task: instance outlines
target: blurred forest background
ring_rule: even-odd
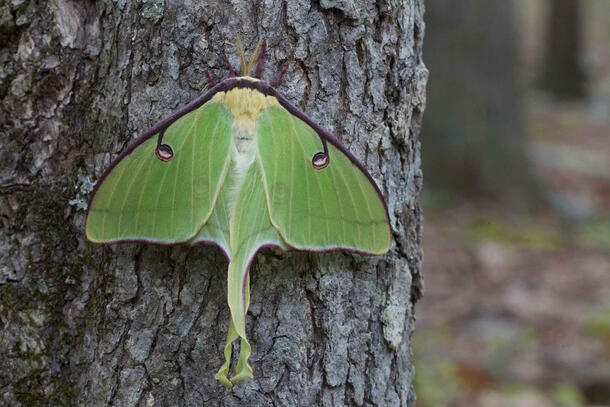
[[[424,258],[425,294],[417,306],[417,327],[415,335],[416,385],[419,407],[468,406],[502,407],[589,406],[610,406],[610,0],[431,0],[427,1],[424,57],[431,74],[422,136],[424,175]]]

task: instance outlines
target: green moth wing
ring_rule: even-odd
[[[312,158],[320,149],[320,138],[313,128],[281,106],[275,105],[267,108],[260,116],[258,122],[258,152],[265,182],[271,220],[289,246],[302,250],[326,251],[338,248],[373,254],[382,254],[389,250],[391,238],[387,212],[383,199],[369,175],[348,155],[331,143],[328,150],[329,163],[325,168],[316,169],[312,164]]]
[[[151,135],[140,140],[116,161],[99,183],[90,202],[85,233],[90,241],[104,243],[124,241],[141,241],[165,244],[185,242],[195,236],[211,215],[229,166],[230,156],[232,116],[223,104],[211,101],[174,121],[165,131],[162,141],[173,148],[173,157],[166,162],[157,156],[157,139]]]
[[[231,258],[230,235],[230,213],[232,206],[231,202],[232,198],[232,186],[234,182],[233,176],[234,168],[230,167],[225,177],[215,205],[209,218],[205,224],[194,238],[189,241],[190,245],[195,245],[205,243],[211,243],[217,245],[223,252],[229,262]]]

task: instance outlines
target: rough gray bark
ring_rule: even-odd
[[[420,293],[421,225],[418,197],[421,186],[419,134],[427,72],[421,60],[423,28],[423,0],[385,1],[293,1],[221,2],[153,0],[52,1],[0,0],[0,296],[0,405],[175,406],[342,406],[414,406],[410,336],[414,327],[413,305]],[[204,70],[209,69],[216,79],[225,77],[224,54],[237,66],[233,40],[237,32],[250,51],[260,36],[266,38],[271,49],[264,76],[274,79],[283,65],[289,69],[279,90],[340,138],[366,164],[387,198],[395,240],[388,256],[370,257],[341,253],[328,254],[261,252],[251,268],[252,305],[246,325],[253,348],[251,360],[256,378],[227,390],[212,378],[221,363],[228,312],[225,290],[227,262],[215,247],[98,246],[84,241],[85,204],[94,181],[133,136],[198,95],[206,84]]]

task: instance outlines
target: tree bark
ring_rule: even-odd
[[[420,296],[421,220],[418,199],[421,184],[419,130],[425,99],[427,72],[421,60],[423,33],[423,0],[393,1],[338,1],[176,2],[165,0],[48,1],[0,0],[0,98],[0,405],[173,406],[343,406],[414,406],[410,337],[414,328],[413,305]],[[207,82],[206,69],[218,80],[227,76],[224,55],[237,65],[234,37],[237,33],[251,52],[259,37],[266,37],[270,50],[264,78],[274,80],[283,66],[288,70],[278,90],[332,132],[366,165],[387,198],[393,231],[393,247],[386,256],[370,257],[345,253],[319,254],[266,250],[258,255],[251,269],[252,302],[247,321],[255,378],[227,390],[212,378],[221,363],[229,311],[226,302],[226,260],[215,247],[122,245],[104,246],[87,243],[84,236],[85,207],[94,181],[134,136],[201,93]]]

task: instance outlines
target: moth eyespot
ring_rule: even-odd
[[[312,164],[315,169],[322,169],[326,167],[329,163],[329,156],[322,152],[318,152],[313,156],[312,160]]]
[[[158,159],[165,162],[170,161],[173,157],[173,151],[171,147],[166,144],[162,144],[157,146],[156,151],[156,155]]]

